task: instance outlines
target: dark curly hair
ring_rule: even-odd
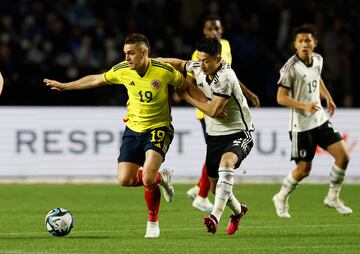
[[[211,14],[209,15],[204,18],[203,19],[203,23],[207,22],[208,21],[220,21],[221,23],[221,19],[220,16],[219,16],[215,14]]]
[[[313,38],[317,39],[317,31],[314,25],[305,23],[305,24],[302,25],[294,28],[293,31],[293,40],[297,39],[296,38],[297,34],[304,33],[308,33],[312,34]]]
[[[217,39],[211,38],[204,38],[202,39],[196,43],[196,49],[200,52],[204,52],[210,55],[210,56],[214,56],[221,55],[221,51],[222,47],[220,43]]]

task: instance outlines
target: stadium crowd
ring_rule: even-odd
[[[232,45],[233,67],[239,78],[251,88],[260,98],[262,106],[276,106],[276,94],[279,69],[293,52],[290,44],[292,27],[306,22],[314,24],[319,32],[320,44],[316,50],[324,56],[323,78],[337,105],[341,107],[360,107],[357,66],[360,66],[360,5],[358,1],[352,0],[319,1],[311,0],[298,1],[274,0],[237,1],[227,0],[201,0],[197,1],[183,0],[134,0],[130,1],[62,0],[0,0],[0,70],[5,80],[0,105],[110,105],[125,105],[127,98],[122,86],[78,92],[69,92],[65,95],[48,90],[42,83],[44,76],[64,81],[76,79],[88,73],[100,73],[124,59],[121,46],[126,35],[135,32],[145,33],[152,42],[151,56],[175,57],[189,59],[194,49],[194,44],[202,35],[202,18],[209,14],[218,14],[222,19],[225,31],[224,36]]]

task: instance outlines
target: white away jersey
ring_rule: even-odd
[[[205,114],[206,131],[209,135],[216,136],[232,134],[242,131],[252,131],[254,130],[251,113],[248,106],[246,99],[243,94],[238,80],[236,75],[229,64],[222,60],[220,70],[217,71],[212,81],[208,80],[206,75],[201,70],[199,61],[188,61],[186,65],[186,72],[192,72],[196,80],[196,84],[210,101],[214,95],[228,98],[227,106],[228,108],[228,116],[224,119],[212,118],[206,115]]]
[[[297,101],[304,103],[318,102],[320,109],[314,113],[303,110],[295,109],[291,109],[290,114],[289,127],[289,131],[300,132],[315,128],[323,124],[328,118],[321,104],[320,93],[320,82],[323,63],[323,58],[318,53],[313,53],[312,60],[312,64],[308,66],[296,55],[292,56],[285,64],[280,71],[280,78],[278,82],[279,85],[289,89],[288,91],[288,95]]]

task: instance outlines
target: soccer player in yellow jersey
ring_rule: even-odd
[[[133,34],[126,37],[124,46],[125,60],[114,66],[108,71],[102,74],[90,75],[68,83],[62,83],[54,80],[44,79],[45,84],[56,90],[72,90],[93,88],[105,85],[118,84],[124,85],[127,89],[129,97],[128,105],[128,117],[118,160],[118,182],[124,186],[144,186],[146,203],[148,210],[148,220],[145,238],[159,238],[160,232],[158,217],[160,205],[160,193],[159,184],[163,191],[165,201],[172,202],[174,191],[171,181],[171,171],[167,169],[158,170],[165,158],[166,153],[173,138],[174,131],[171,122],[169,98],[169,85],[174,87],[178,91],[188,91],[197,99],[207,101],[200,90],[184,79],[183,75],[170,65],[149,58],[150,45],[148,40],[143,34]],[[140,166],[144,170],[139,170]]]
[[[231,49],[230,44],[227,40],[222,38],[223,28],[220,17],[216,15],[210,15],[205,17],[203,22],[204,26],[203,29],[203,33],[205,38],[211,38],[219,40],[221,47],[221,56],[225,61],[231,65],[232,61]],[[206,166],[204,163],[200,179],[196,185],[187,191],[188,198],[194,199],[192,205],[194,207],[202,211],[211,211],[213,206],[208,197],[208,193],[210,189],[210,183],[206,172]],[[242,90],[246,98],[256,107],[260,107],[260,102],[257,95],[248,89],[243,83],[239,81]],[[202,126],[205,137],[206,137],[204,115],[200,110],[196,109],[196,117],[200,122]],[[198,52],[196,49],[192,56],[192,60],[198,60]]]

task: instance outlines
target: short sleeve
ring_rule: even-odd
[[[182,85],[184,81],[184,76],[178,71],[174,69],[173,75],[172,76],[172,80],[170,81],[170,85],[171,85],[175,88],[180,88]]]
[[[320,55],[320,61],[319,59],[320,64],[319,62],[320,66],[320,75],[322,73],[323,65],[323,59]]]
[[[104,78],[107,83],[112,84],[122,84],[122,68],[123,63],[120,63],[120,64],[113,66],[111,69],[104,73]]]
[[[278,81],[278,85],[281,86],[288,88],[292,87],[291,86],[292,68],[292,67],[283,66],[280,71],[280,77]]]

